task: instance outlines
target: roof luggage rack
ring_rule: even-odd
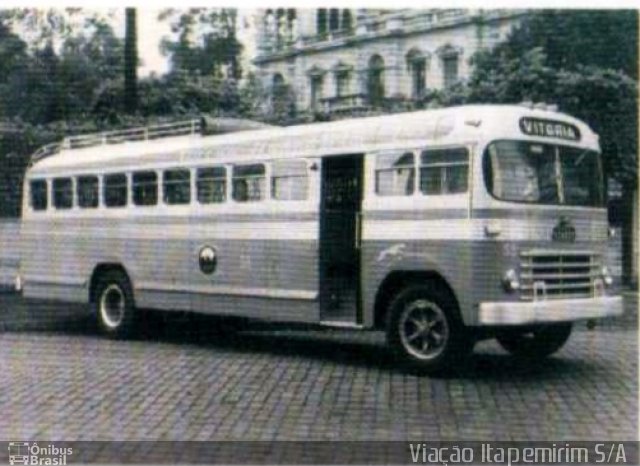
[[[79,149],[103,145],[120,144],[120,143],[146,141],[169,137],[199,134],[208,135],[269,128],[274,126],[251,120],[230,118],[214,118],[204,115],[200,119],[196,119],[134,128],[66,137],[62,141],[49,144],[38,149],[31,157],[31,164],[58,153],[63,150]]]
[[[86,148],[103,145],[120,144],[120,143],[153,140],[166,137],[172,137],[186,135],[199,134],[201,127],[201,119],[195,119],[179,122],[159,124],[145,127],[140,127],[104,132],[65,137],[62,141],[46,145],[40,148],[31,156],[31,164],[58,153],[62,150]]]

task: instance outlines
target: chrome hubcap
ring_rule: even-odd
[[[115,284],[110,284],[103,292],[100,299],[100,312],[102,320],[106,326],[112,329],[116,328],[121,324],[125,314],[125,300],[124,295],[119,286]]]
[[[449,327],[444,313],[441,308],[434,303],[425,299],[421,299],[410,302],[406,305],[399,322],[399,327],[401,340],[404,347],[410,354],[419,359],[424,360],[432,359],[438,356],[445,348],[449,337]]]

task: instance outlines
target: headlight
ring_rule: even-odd
[[[613,278],[607,266],[603,266],[601,269],[601,274],[603,281],[606,286],[611,286],[613,283]]]
[[[516,291],[520,288],[520,284],[518,276],[514,269],[509,269],[504,274],[502,283],[504,288],[507,292],[512,292]]]

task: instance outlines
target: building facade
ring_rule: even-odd
[[[284,87],[291,90],[298,111],[314,114],[349,114],[375,109],[385,110],[398,106],[423,106],[428,100],[430,91],[446,88],[469,76],[470,70],[469,58],[479,49],[491,46],[504,39],[523,14],[524,10],[492,10],[438,9],[420,10],[322,9],[263,9],[256,12],[257,38],[257,55],[254,61],[264,88],[276,91]]]

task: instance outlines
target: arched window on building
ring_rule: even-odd
[[[351,12],[349,9],[344,9],[342,13],[342,23],[341,27],[344,31],[351,32],[353,29],[353,20]]]
[[[284,78],[281,73],[275,73],[272,78],[271,92],[271,96],[274,101],[278,100],[283,99],[286,92],[286,83]]]
[[[450,87],[458,81],[459,73],[459,59],[458,55],[450,55],[442,58],[443,64],[443,79],[444,87],[446,88]]]
[[[271,99],[271,108],[272,116],[277,119],[282,118],[290,118],[295,116],[296,109],[295,106],[295,95],[292,88],[285,80],[281,73],[275,73],[272,78]]]
[[[280,8],[276,10],[276,42],[278,46],[282,46],[284,42],[286,35],[286,29],[287,25],[285,9]]]
[[[370,58],[367,73],[367,91],[369,104],[373,106],[379,106],[383,103],[385,94],[384,81],[384,60],[378,55],[374,55]]]
[[[423,98],[426,90],[426,72],[427,58],[419,49],[413,48],[408,53],[406,57],[408,71],[411,78],[411,97],[415,100],[419,100]]]
[[[270,46],[274,44],[277,33],[276,22],[274,11],[271,9],[267,9],[263,19],[264,37],[265,41],[267,41]]]
[[[321,36],[325,35],[327,32],[327,8],[321,8],[317,10],[316,23],[317,34]]]
[[[336,8],[330,9],[318,9],[316,13],[316,31],[319,36],[325,36],[328,32],[333,33],[342,31],[348,33],[352,33],[354,28],[352,12],[348,9],[341,10]]]
[[[315,112],[320,110],[321,101],[323,97],[324,77],[325,71],[317,66],[313,66],[307,73],[309,77],[310,87],[310,106],[311,110]]]
[[[352,67],[340,61],[333,69],[334,73],[334,79],[336,88],[335,91],[335,97],[343,97],[349,94],[350,90],[350,84]]]
[[[274,90],[279,89],[285,86],[285,82],[284,78],[281,73],[275,73],[272,78],[272,87]]]
[[[340,13],[339,9],[332,8],[329,12],[329,29],[331,32],[338,31],[340,28]]]
[[[297,15],[295,9],[287,9],[287,42],[292,42],[296,40],[297,32]]]
[[[449,44],[448,44],[438,49],[437,53],[441,60],[443,76],[443,87],[446,88],[450,87],[458,81],[459,77],[459,61],[462,50]]]

